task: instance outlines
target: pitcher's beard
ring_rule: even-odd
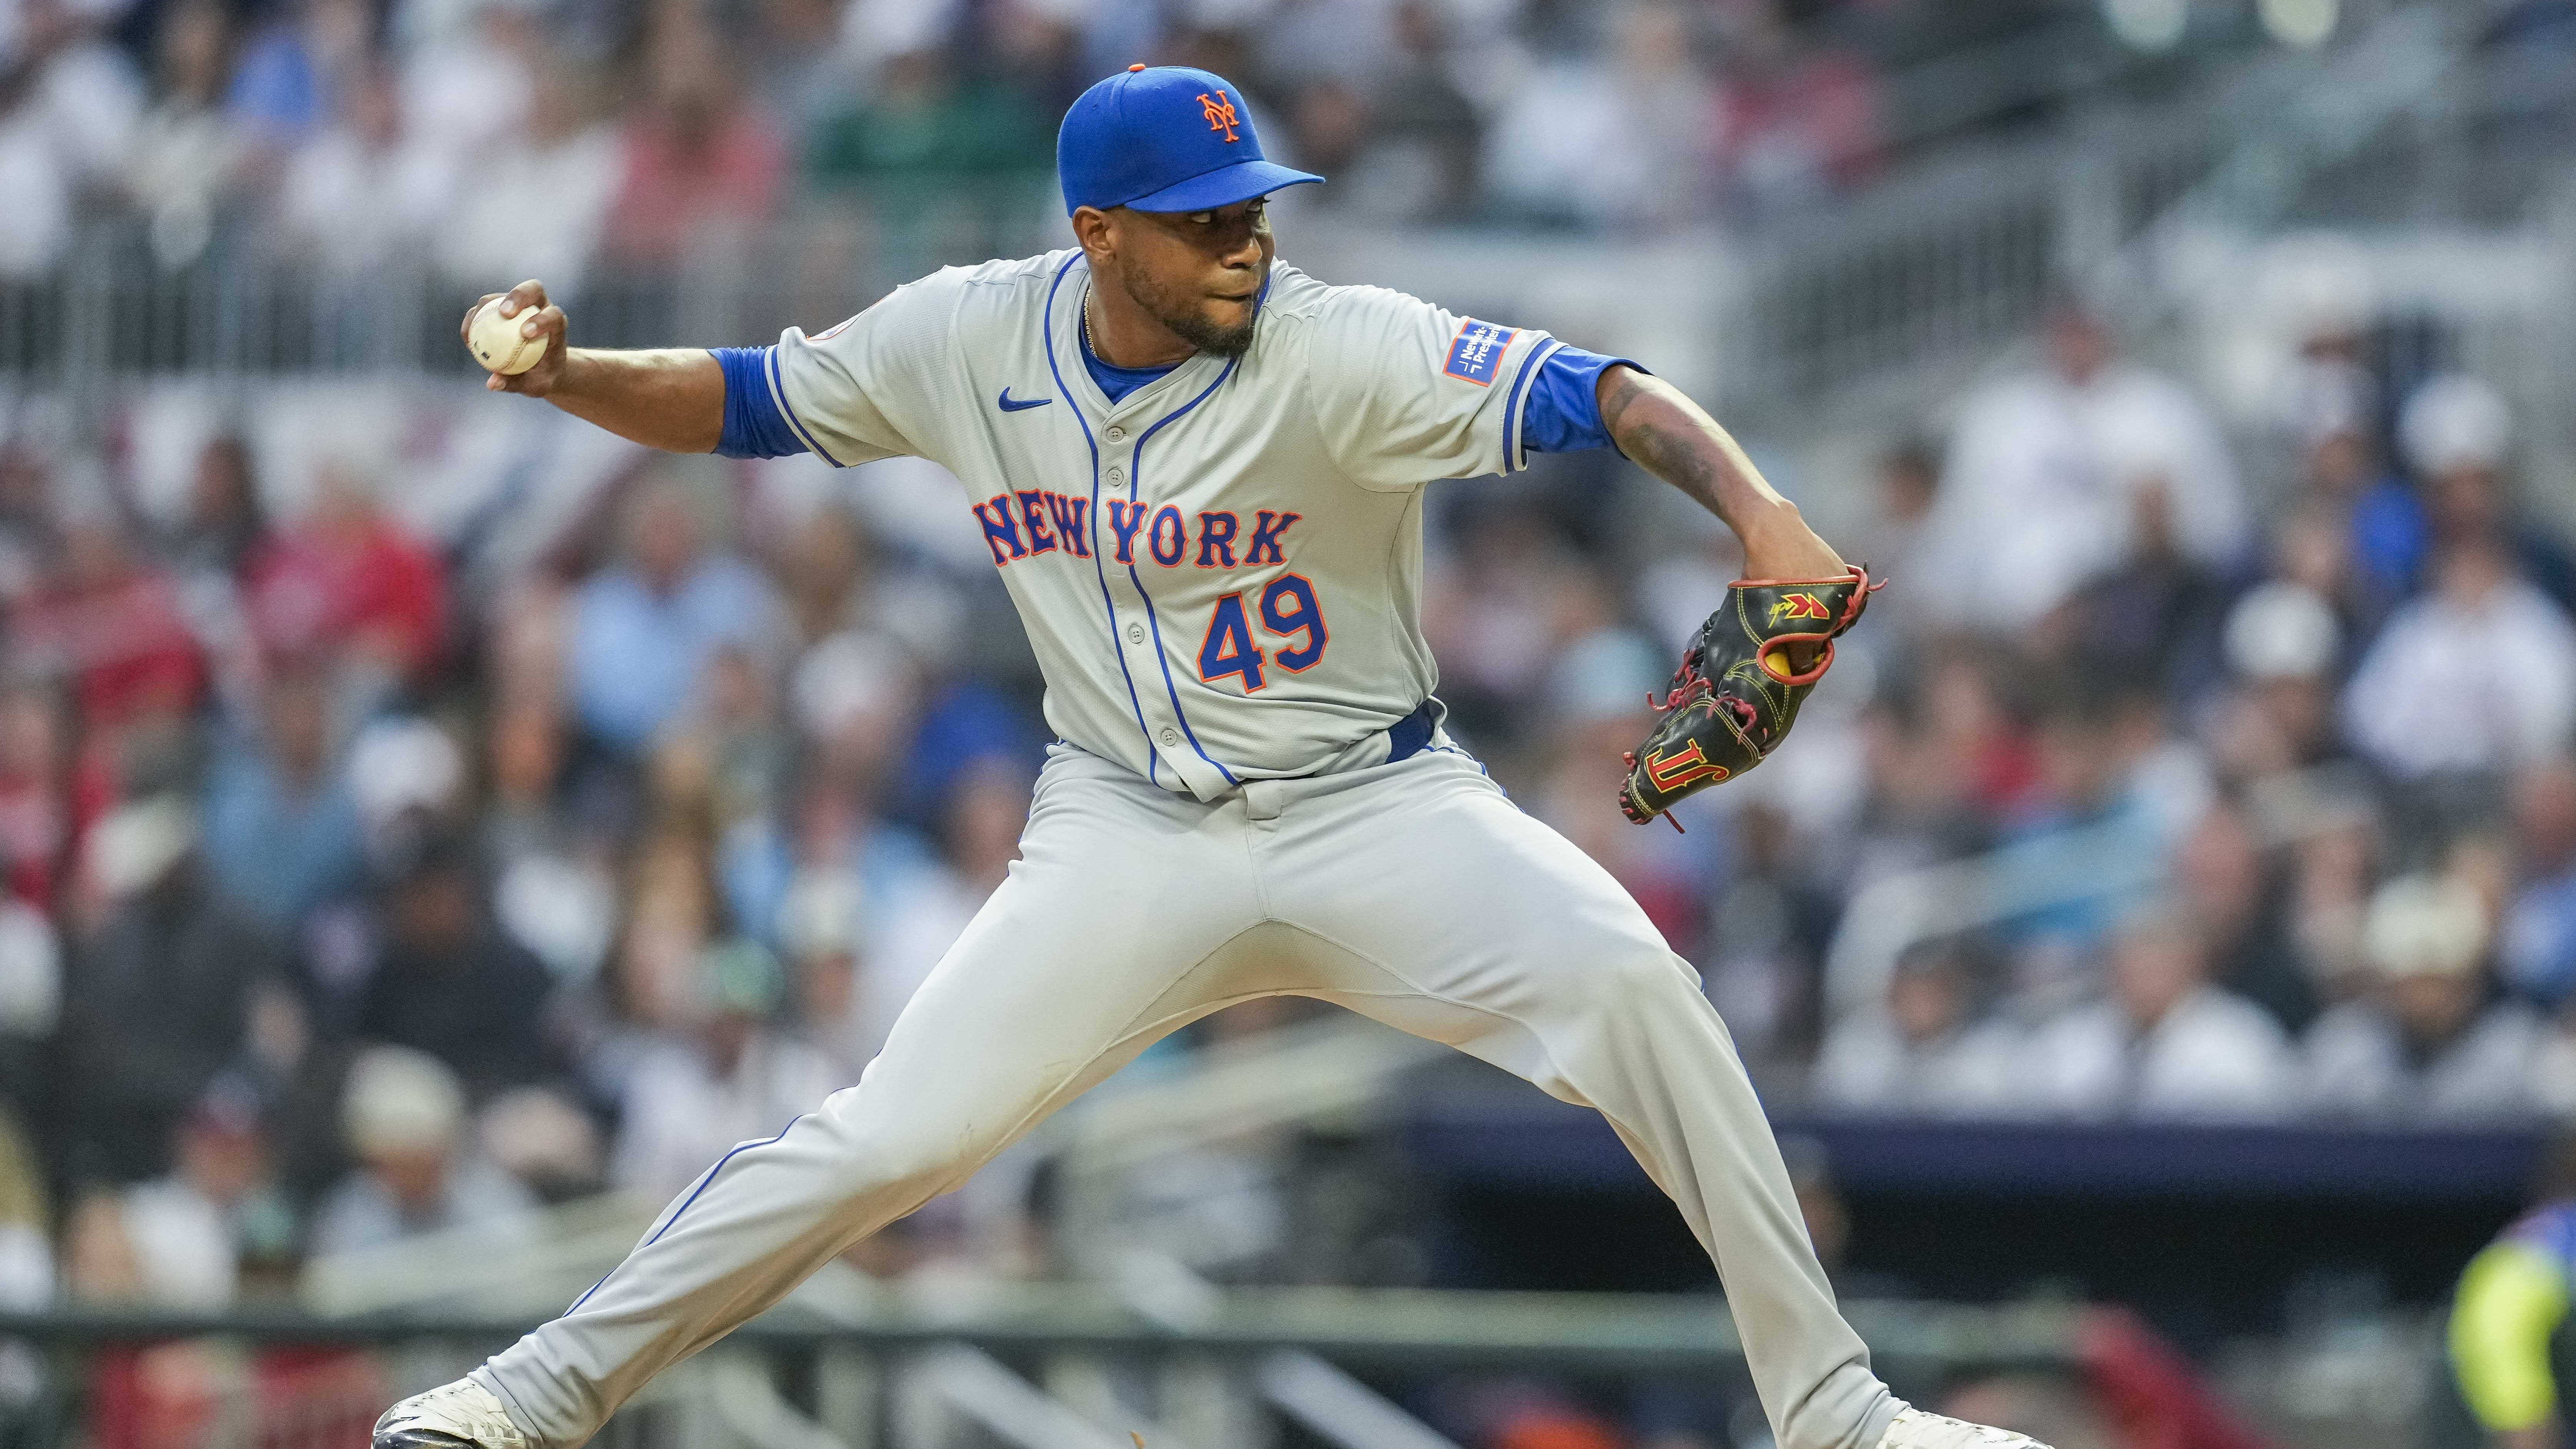
[[[1123,282],[1132,299],[1170,331],[1200,351],[1226,358],[1240,357],[1249,349],[1258,317],[1257,307],[1249,308],[1242,323],[1226,327],[1209,321],[1191,302],[1151,287],[1140,287],[1134,279]]]
[[[1219,327],[1195,312],[1161,319],[1168,328],[1200,351],[1226,358],[1240,357],[1250,348],[1258,313],[1231,327]]]

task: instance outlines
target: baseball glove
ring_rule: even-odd
[[[1648,700],[1663,715],[1638,751],[1624,757],[1631,768],[1619,791],[1619,807],[1633,822],[1646,823],[1686,796],[1744,773],[1762,762],[1789,732],[1803,699],[1834,661],[1833,640],[1858,620],[1874,587],[1864,568],[1854,564],[1843,578],[1820,580],[1738,580],[1729,586],[1727,603],[1703,624],[1663,700]],[[1803,669],[1795,667],[1798,646],[1815,646]]]

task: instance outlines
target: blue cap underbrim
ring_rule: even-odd
[[[1326,178],[1262,160],[1246,160],[1211,171],[1122,204],[1132,210],[1171,213],[1205,211],[1235,204],[1287,186],[1321,182]]]

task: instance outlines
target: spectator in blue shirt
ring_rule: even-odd
[[[360,817],[336,758],[326,677],[316,672],[297,672],[272,680],[264,702],[263,727],[257,738],[234,737],[220,746],[205,800],[206,862],[220,893],[271,929],[287,929],[307,911],[356,883],[366,861]]]
[[[2576,990],[2576,761],[2562,756],[2529,767],[2516,785],[2514,806],[2525,876],[2509,905],[2502,924],[2501,963],[2510,986],[2544,1005],[2557,1006]]]
[[[259,141],[280,146],[293,145],[319,131],[333,111],[339,71],[369,43],[371,24],[365,8],[345,0],[306,0],[282,7],[282,14],[247,39],[225,96],[225,111]]]
[[[659,476],[647,482],[626,515],[626,557],[589,579],[576,595],[568,665],[573,704],[580,722],[594,739],[620,755],[638,753],[690,701],[717,647],[733,644],[763,654],[785,627],[779,603],[763,576],[736,557],[709,551],[693,500],[678,480]]]

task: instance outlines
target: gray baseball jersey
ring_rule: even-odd
[[[1464,319],[1397,291],[1323,284],[1284,264],[1273,266],[1251,348],[1238,359],[1202,353],[1115,403],[1083,366],[1080,318],[1091,278],[1078,250],[949,270],[903,287],[842,325],[810,338],[790,328],[772,354],[770,387],[803,442],[835,465],[909,454],[942,463],[962,480],[985,541],[1023,620],[1047,681],[1046,717],[1061,737],[1171,788],[1212,800],[1243,782],[1374,764],[1387,759],[1387,731],[1430,697],[1437,671],[1420,629],[1422,484],[1520,468],[1525,384],[1556,342],[1543,332]]]

